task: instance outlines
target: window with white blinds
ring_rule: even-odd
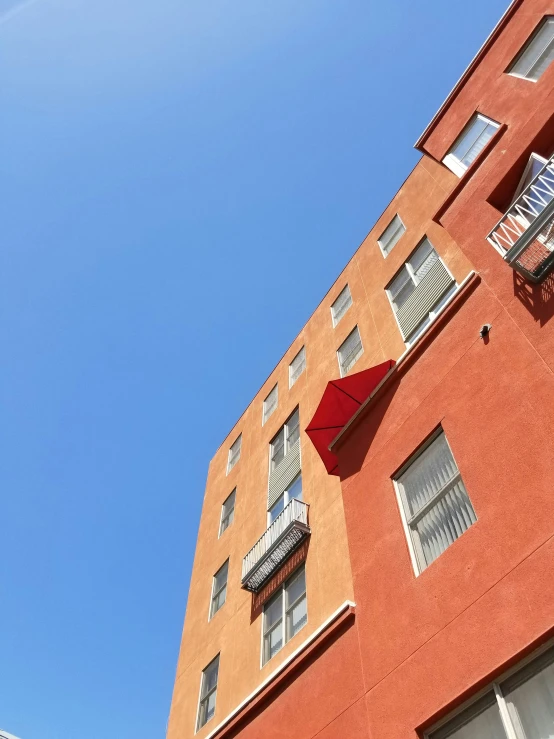
[[[216,573],[213,578],[212,587],[212,594],[210,610],[210,619],[214,616],[217,611],[223,606],[226,600],[226,594],[228,575],[229,560],[227,560],[221,568]]]
[[[307,607],[305,569],[304,565],[297,570],[264,607],[263,626],[263,654],[262,659],[264,665],[307,623]]]
[[[348,283],[340,293],[336,300],[334,302],[331,307],[332,320],[334,328],[338,324],[344,315],[352,304],[352,299]]]
[[[215,715],[218,676],[219,662],[219,654],[202,672],[200,696],[196,730],[197,731],[207,723]]]
[[[306,367],[306,356],[305,347],[302,347],[289,366],[289,387],[292,387],[304,371]]]
[[[441,260],[428,238],[426,236],[415,251],[394,278],[386,289],[388,297],[405,341],[410,344],[420,335],[456,289],[455,281]]]
[[[397,489],[417,574],[427,567],[433,561],[476,521],[476,515],[444,433],[441,431],[426,447],[413,458],[394,481]]]
[[[276,384],[272,389],[267,397],[263,403],[263,412],[262,425],[264,425],[276,409],[278,405],[278,385]]]
[[[456,174],[461,177],[480,153],[499,127],[498,123],[487,118],[480,114],[476,114],[468,124],[446,156],[443,160],[443,163]]]
[[[554,735],[554,649],[550,648],[534,658],[525,662],[525,666],[515,668],[507,676],[492,684],[485,694],[453,717],[443,722],[440,727],[426,735],[426,739],[551,739]]]
[[[229,450],[228,458],[227,471],[227,475],[240,459],[241,450],[242,434],[237,438]]]
[[[299,438],[300,434],[299,425],[299,410],[297,407],[292,414],[270,443],[270,471],[274,470]]]
[[[395,215],[391,222],[378,240],[378,243],[385,258],[386,257],[399,240],[406,230],[405,226],[399,216]]]
[[[341,377],[346,375],[358,360],[363,353],[363,347],[359,331],[357,325],[339,348],[337,354]]]
[[[222,506],[219,536],[221,536],[226,529],[230,526],[234,519],[234,515],[236,494],[236,487],[225,501]]]
[[[548,67],[554,58],[554,16],[546,16],[518,56],[512,65],[507,69],[509,74],[533,81],[537,81]]]

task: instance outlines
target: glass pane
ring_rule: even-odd
[[[307,623],[307,600],[305,595],[291,610],[287,615],[287,638],[290,639]]]
[[[220,569],[216,574],[214,578],[214,593],[220,590],[222,586],[226,583],[228,575],[228,560]]]
[[[305,577],[305,569],[303,565],[299,572],[291,578],[286,585],[286,607],[288,611],[289,606],[295,602],[306,590]]]
[[[554,735],[554,664],[551,664],[540,672],[529,679],[506,696],[509,713],[522,739],[552,739]]]
[[[215,712],[216,700],[216,695],[217,691],[215,691],[207,698],[206,705],[206,716],[205,720],[206,722],[212,718]]]
[[[430,564],[436,558],[476,521],[476,516],[463,482],[460,480],[445,494],[424,514],[415,527],[418,534],[426,566]]]
[[[487,121],[479,117],[475,117],[466,128],[452,149],[451,153],[455,158],[462,162],[469,152],[483,133],[487,127]]]
[[[290,382],[291,386],[295,382],[305,369],[305,349],[304,346],[293,360],[290,366]]]
[[[349,287],[347,284],[346,286],[341,292],[335,301],[332,306],[332,311],[334,326],[338,323],[342,317],[346,312],[352,303],[352,300]]]
[[[548,18],[541,26],[538,31],[527,45],[523,52],[510,71],[511,73],[522,76],[535,81],[539,79],[542,74],[549,65],[553,57],[554,22],[552,18]]]
[[[226,500],[223,505],[223,517],[227,517],[234,508],[235,502],[236,490],[234,490],[229,496]]]
[[[487,708],[476,716],[465,721],[461,727],[455,718],[453,723],[460,728],[454,728],[450,733],[446,727],[430,735],[430,739],[507,739],[496,703]]]
[[[271,451],[272,469],[283,459],[284,455],[284,430],[282,428],[271,444]]]
[[[274,656],[283,646],[283,637],[282,620],[265,636],[264,643],[264,661],[266,662]]]
[[[398,215],[395,216],[389,225],[378,240],[378,241],[386,256],[392,249],[404,233],[406,229]]]
[[[204,696],[214,688],[217,686],[218,671],[219,659],[217,658],[204,672],[204,676],[202,694]]]
[[[289,502],[292,499],[302,500],[302,477],[300,473],[291,484],[287,490]]]
[[[409,509],[408,513],[410,518],[424,505],[458,473],[457,467],[447,443],[445,436],[442,432],[398,479],[398,483],[405,496]]]
[[[391,299],[393,306],[396,311],[404,304],[415,288],[415,285],[405,266],[401,271],[394,279],[387,290]]]
[[[299,409],[297,409],[289,419],[286,424],[287,432],[288,449],[292,446],[299,437]]]
[[[438,255],[427,238],[424,239],[424,240],[410,259],[409,263],[412,268],[414,273],[415,283],[418,284],[427,273],[433,264],[437,261]]]
[[[498,127],[497,125],[487,124],[485,128],[465,155],[461,161],[467,168],[474,161],[490,139],[491,139]]]
[[[284,509],[284,493],[278,499],[274,505],[273,505],[269,511],[269,523],[271,524],[280,514]]]
[[[282,618],[283,604],[282,590],[275,598],[265,605],[264,610],[264,632],[267,632],[276,623]]]

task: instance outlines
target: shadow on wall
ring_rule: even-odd
[[[309,536],[293,553],[275,576],[259,592],[252,595],[251,608],[251,625],[261,614],[265,603],[305,560],[307,555],[310,540]]]
[[[550,273],[541,283],[530,283],[515,270],[513,274],[514,284],[514,295],[524,306],[531,314],[541,327],[545,325],[554,315],[554,272]]]
[[[322,696],[314,696],[313,683],[307,687],[305,697],[296,694],[294,698],[290,698],[289,709],[296,706],[296,715],[291,716],[289,731],[285,728],[275,733],[267,727],[271,726],[273,730],[284,713],[278,711],[269,718],[263,716],[264,712],[323,656],[336,645],[344,650],[342,657],[336,650],[328,654],[331,664],[336,664],[340,660],[343,666],[340,672],[344,675],[356,669],[361,670],[360,663],[354,664],[354,659],[359,660],[359,653],[352,653],[352,642],[344,645],[338,644],[342,638],[355,625],[355,616],[352,612],[328,637],[317,644],[314,649],[307,654],[305,658],[285,672],[282,680],[273,681],[273,687],[246,711],[230,729],[222,733],[226,739],[234,739],[245,734],[249,737],[273,736],[294,737],[302,732],[295,730],[294,720],[298,720],[298,713],[304,710],[308,712],[316,710],[316,702]],[[329,663],[315,667],[317,676],[316,685],[328,685],[330,692],[342,688],[325,682],[326,668]],[[333,694],[330,698],[335,702],[337,696]],[[261,725],[256,723],[261,716]]]

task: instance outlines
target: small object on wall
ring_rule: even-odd
[[[484,324],[481,328],[479,332],[481,338],[484,339],[488,336],[492,326],[491,324]]]

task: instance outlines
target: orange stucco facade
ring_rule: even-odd
[[[554,63],[536,83],[507,74],[506,69],[543,17],[554,12],[553,0],[516,0],[420,140],[421,159],[214,456],[209,469],[167,735],[169,739],[187,739],[196,733],[202,670],[219,654],[216,713],[196,734],[200,737],[257,737],[413,739],[554,633],[554,442],[554,277],[533,285],[506,263],[485,238],[508,207],[531,152],[550,158],[554,148]],[[445,432],[478,520],[422,572],[416,575],[392,480],[397,471],[439,426]],[[297,406],[299,410],[303,499],[309,506],[310,536],[272,575],[257,595],[241,588],[241,561],[267,528],[269,444]],[[333,444],[341,476],[329,476],[305,431],[329,381],[340,376],[336,350],[357,325],[364,349],[350,374],[392,359],[399,363]],[[408,351],[385,289],[426,235],[459,288]],[[301,562],[306,564],[307,623],[263,666],[261,660],[263,605]],[[460,179],[442,160],[476,111],[501,124],[487,147]],[[209,619],[213,575],[230,560],[225,604]],[[397,213],[407,229],[385,260],[377,241]],[[347,283],[353,303],[334,328],[330,307]],[[233,523],[219,536],[222,504],[236,487],[236,503]],[[306,369],[289,389],[289,365],[302,346],[306,352]],[[279,389],[278,408],[262,425],[263,402],[277,382]],[[242,433],[240,461],[227,473],[229,449]],[[485,340],[478,333],[485,323],[493,326]]]

